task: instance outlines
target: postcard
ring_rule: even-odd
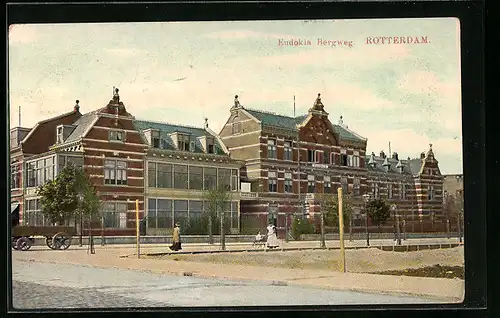
[[[17,309],[90,309],[140,307],[181,308],[246,306],[416,304],[459,303],[464,299],[464,194],[463,190],[460,22],[457,18],[410,18],[401,19],[371,19],[44,24],[10,24],[8,36],[10,139],[10,180],[13,308]]]

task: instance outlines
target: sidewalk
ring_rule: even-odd
[[[96,248],[95,254],[88,254],[85,247],[63,251],[57,251],[37,249],[25,252],[13,251],[13,267],[17,261],[65,263],[97,267],[137,270],[176,275],[193,276],[205,278],[220,278],[236,280],[253,280],[269,282],[275,284],[307,286],[319,288],[399,295],[409,295],[426,297],[434,299],[438,302],[461,302],[464,295],[464,281],[456,279],[430,278],[352,273],[345,273],[322,270],[310,270],[238,265],[225,265],[196,262],[181,262],[173,260],[138,259],[133,257],[119,257],[136,253],[136,249],[132,247],[115,249],[113,245]],[[142,248],[141,254],[156,250],[161,247]],[[162,246],[162,250],[168,249],[166,246]],[[186,245],[186,249],[194,248]]]

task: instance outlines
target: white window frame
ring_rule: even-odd
[[[127,176],[127,161],[118,159],[106,159],[104,163],[104,185],[109,186],[123,185],[127,185],[128,181]],[[108,180],[114,180],[114,182],[109,183],[105,182]]]
[[[108,139],[110,142],[123,143],[125,142],[125,131],[121,130],[111,129],[109,132]]]
[[[267,144],[267,158],[272,159],[276,159],[277,157],[277,152],[276,141],[273,139],[268,139]],[[271,155],[272,153],[272,157]]]

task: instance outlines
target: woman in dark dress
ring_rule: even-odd
[[[182,249],[181,245],[180,232],[180,227],[179,223],[175,223],[175,226],[173,230],[173,243],[171,247],[170,245],[170,249],[174,251],[177,251]]]

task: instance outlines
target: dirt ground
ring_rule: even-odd
[[[208,262],[212,263],[291,268],[306,269],[331,270],[339,271],[341,267],[340,250],[310,250],[308,251],[292,251],[252,252],[209,254],[187,254],[156,256],[151,256],[150,258],[195,262]],[[464,266],[464,255],[463,246],[455,248],[439,249],[408,252],[402,252],[382,251],[376,248],[353,250],[346,250],[346,267],[348,272],[369,273],[393,270],[402,270],[410,268],[418,268],[436,265],[449,266]]]

